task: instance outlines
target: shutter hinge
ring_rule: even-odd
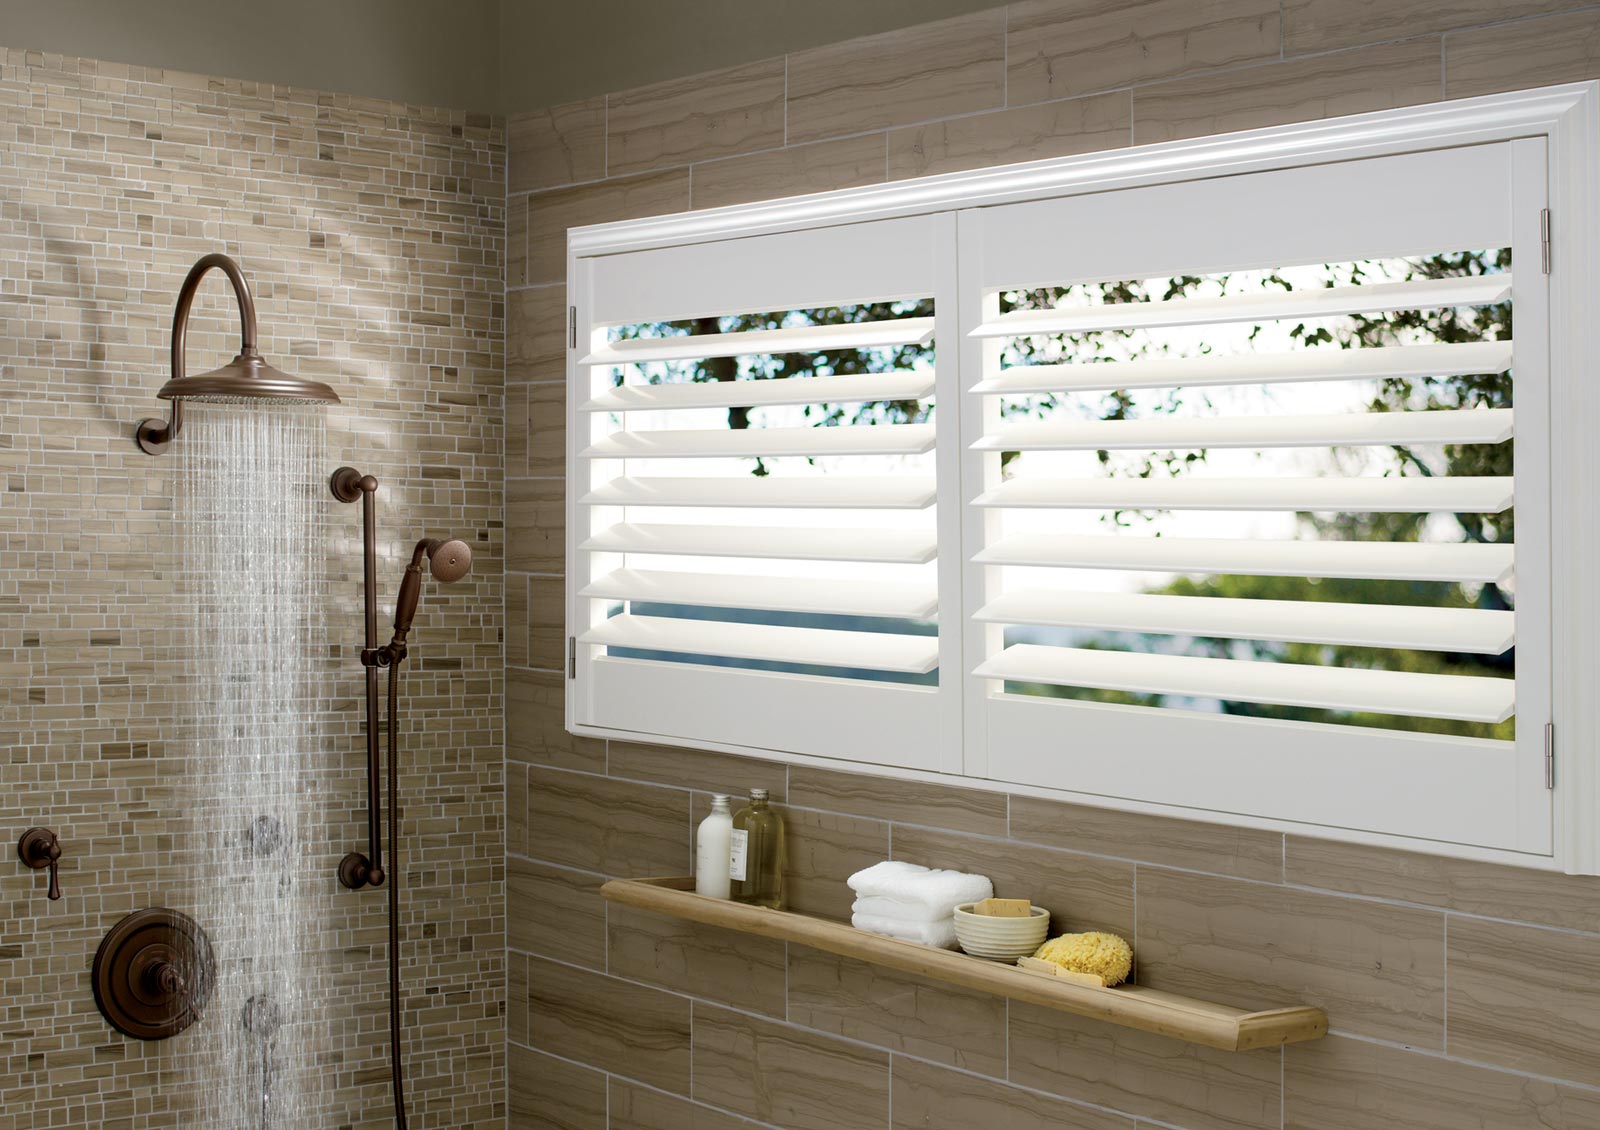
[[[568,652],[567,675],[569,679],[575,678],[576,674],[577,655],[576,648],[576,640],[575,636],[569,636],[568,645]]]
[[[569,306],[569,348],[575,349],[577,344],[577,334],[576,311],[575,306]]]
[[[1542,273],[1548,276],[1551,272],[1552,256],[1551,227],[1551,214],[1549,208],[1543,208],[1541,212],[1540,221],[1541,243],[1541,257]]]
[[[1555,732],[1553,723],[1546,723],[1544,731],[1544,773],[1545,787],[1553,790],[1555,782]]]

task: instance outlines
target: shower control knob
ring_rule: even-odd
[[[37,870],[48,868],[49,874],[48,898],[52,901],[59,900],[62,896],[59,880],[58,863],[62,851],[58,838],[54,832],[47,828],[35,827],[25,832],[18,842],[18,856],[25,866]]]
[[[96,952],[91,971],[91,985],[99,1011],[116,1031],[143,1040],[161,1040],[181,1033],[202,1016],[215,985],[216,969],[215,955],[205,932],[193,919],[178,911],[160,907],[137,911],[125,917],[108,931]]]
[[[143,971],[142,980],[147,991],[154,995],[181,997],[187,993],[188,987],[177,964],[173,961],[162,958],[152,961]]]

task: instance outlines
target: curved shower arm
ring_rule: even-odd
[[[201,280],[212,269],[222,270],[230,282],[239,308],[241,324],[241,338],[240,357],[256,353],[257,324],[254,300],[247,282],[240,268],[232,258],[222,253],[209,253],[196,262],[187,275],[179,292],[174,314],[171,351],[171,366],[173,380],[185,376],[185,347],[187,326],[191,308]]]
[[[231,284],[240,313],[241,333],[240,359],[257,355],[257,325],[255,304],[249,286],[238,264],[230,257],[221,253],[209,253],[197,261],[189,271],[180,289],[175,309],[171,348],[172,379],[181,379],[185,374],[186,332],[191,309],[200,284],[205,275],[213,269],[222,270]],[[173,398],[169,418],[165,424],[155,418],[141,422],[137,435],[140,447],[155,454],[180,433],[183,420],[182,398]]]

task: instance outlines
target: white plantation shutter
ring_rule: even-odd
[[[954,242],[950,220],[918,218],[814,235],[797,263],[788,236],[708,244],[689,262],[674,250],[612,257],[581,269],[574,314],[575,356],[573,543],[577,706],[582,722],[655,736],[936,768],[943,752],[955,758],[957,727],[941,724],[939,608],[938,369],[933,359],[942,264]],[[868,372],[837,372],[840,356],[867,360]],[[703,363],[731,358],[712,380]],[[897,416],[871,405],[915,406]]]
[[[1575,86],[574,230],[568,270],[567,725],[576,732],[809,762],[841,760],[911,780],[964,780],[998,791],[1476,858],[1600,872],[1593,696],[1593,441],[1600,419],[1589,313],[1600,280],[1592,90]],[[1551,759],[1558,716],[1571,761]]]
[[[968,515],[968,742],[991,776],[1131,799],[1532,851],[1549,851],[1550,815],[1541,762],[1548,703],[1545,277],[1539,268],[1544,146],[1536,141],[1247,176],[966,213],[961,258],[979,267],[963,279]],[[1343,316],[1477,309],[1511,303],[1517,339],[1441,342],[1414,328],[1377,343],[1338,339]],[[1515,407],[1373,407],[1378,390],[1447,388],[1449,378],[1511,372]],[[1516,442],[1516,475],[1430,473],[1426,458],[1404,463],[1393,451]],[[1447,278],[1408,277],[1419,256],[1511,249],[1513,268]],[[1235,598],[1166,577],[1302,577],[1296,599]],[[1417,540],[1386,541],[1382,523],[1332,519],[1319,539],[1296,533],[1293,515],[1420,515]],[[1428,604],[1435,584],[1515,586],[1515,607]],[[1504,516],[1516,511],[1516,545],[1461,539],[1452,515]],[[1455,672],[1461,656],[1515,656],[1515,679]],[[1316,599],[1315,578],[1342,578],[1350,591],[1392,594],[1350,601]],[[1481,735],[1515,717],[1515,739]],[[1353,659],[1334,648],[1380,649]],[[1304,331],[1333,326],[1325,343]]]

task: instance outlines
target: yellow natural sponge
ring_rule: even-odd
[[[1035,958],[1051,962],[1071,971],[1101,976],[1109,987],[1119,984],[1127,979],[1132,967],[1132,950],[1128,942],[1116,935],[1102,932],[1088,932],[1064,935],[1045,941],[1034,954]]]

